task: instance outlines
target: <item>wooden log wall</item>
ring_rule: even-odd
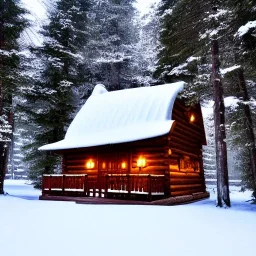
[[[177,99],[175,102],[172,113],[172,119],[175,120],[175,128],[170,133],[168,137],[169,159],[170,185],[170,190],[171,196],[178,196],[187,195],[198,192],[204,192],[205,190],[204,174],[203,167],[201,163],[202,159],[202,145],[205,144],[205,134],[200,106],[198,105],[193,108],[188,109],[181,100]],[[190,122],[190,116],[193,114],[195,118],[194,122]]]
[[[131,155],[131,159],[132,163],[131,173],[135,173],[133,174],[139,173],[144,174],[142,173],[149,174],[155,174],[157,175],[164,174],[165,171],[169,169],[169,163],[168,154],[164,152],[166,150],[162,147],[161,146],[157,147],[154,147],[154,151],[153,152],[152,148],[147,149],[141,148],[142,149],[137,148],[136,150],[137,152],[132,151]],[[145,158],[146,162],[146,166],[141,168],[140,169],[137,165],[137,160],[141,157]]]
[[[130,169],[131,174],[142,174],[161,175],[165,175],[163,189],[166,198],[170,195],[170,189],[169,166],[168,143],[168,136],[162,136],[160,137],[154,138],[142,141],[137,141],[135,145],[132,146],[132,150],[130,155],[131,159],[131,171]],[[145,158],[146,162],[146,166],[141,168],[137,167],[137,160],[141,157]]]
[[[174,196],[185,195],[197,192],[205,192],[204,175],[202,161],[202,145],[205,144],[205,136],[202,117],[201,110],[199,105],[192,109],[188,109],[182,101],[177,99],[175,102],[172,113],[172,118],[176,122],[169,134],[150,139],[114,145],[108,145],[83,149],[72,150],[64,152],[63,167],[63,173],[76,174],[88,174],[88,183],[102,182],[100,175],[112,174],[116,173],[125,174],[142,174],[165,175],[165,181],[164,186],[165,196]],[[142,168],[137,167],[137,161],[140,156],[146,159],[146,166]],[[90,169],[86,169],[86,163],[90,158],[95,164],[94,168]],[[126,163],[124,169],[120,170],[120,163],[124,161]],[[195,121],[191,123],[189,119],[192,113],[195,117]],[[108,157],[113,158],[113,164],[108,164]],[[102,168],[104,162],[106,162],[106,167]]]
[[[70,152],[63,155],[63,173],[66,174],[87,174],[88,176],[88,187],[94,189],[97,187],[98,177],[98,171],[97,167],[98,163],[97,158],[97,153],[95,152],[74,152]],[[86,164],[88,160],[92,160],[94,163],[94,168],[90,169],[86,169]]]
[[[102,179],[99,175],[114,174],[144,174],[167,175],[166,192],[169,195],[169,160],[167,144],[168,144],[168,136],[162,136],[156,138],[121,144],[108,146],[98,147],[94,150],[90,149],[78,150],[71,150],[68,152],[63,152],[63,174],[88,174],[88,181],[90,187],[92,183],[101,183]],[[146,166],[140,169],[137,165],[137,161],[139,157],[144,157],[146,160]],[[95,167],[91,169],[86,169],[86,162],[90,159],[95,163]],[[108,157],[112,158],[113,163],[112,168],[109,168]],[[125,162],[125,169],[120,168],[122,162]],[[106,166],[102,167],[104,162],[106,162]]]

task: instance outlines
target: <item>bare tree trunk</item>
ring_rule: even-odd
[[[5,170],[4,165],[5,167],[5,147],[4,142],[0,141],[0,194],[4,194],[4,190],[3,188],[4,184]],[[2,116],[3,112],[3,83],[1,77],[0,78],[0,117]],[[2,50],[4,45],[3,38],[3,21],[1,17],[0,20],[0,50]],[[2,57],[0,54],[0,71],[2,71],[3,61],[2,62]],[[0,124],[1,126],[1,122],[0,120]]]
[[[2,115],[3,111],[3,82],[0,76],[0,116]],[[0,50],[3,50],[4,46],[4,42],[3,29],[3,21],[1,17],[0,19]],[[2,71],[3,63],[2,57],[0,54],[0,71]]]
[[[2,146],[3,146],[1,143],[0,148],[0,194],[4,194],[4,181],[5,175],[3,166],[4,164],[3,157],[4,159],[4,150]]]
[[[215,135],[216,157],[217,181],[217,206],[221,207],[226,206],[231,207],[229,192],[228,170],[227,163],[227,152],[225,126],[225,109],[223,95],[223,88],[219,69],[220,65],[219,58],[219,51],[218,40],[212,40],[212,68],[213,90],[214,109],[215,131]]]
[[[248,104],[243,104],[244,116],[244,124],[246,129],[246,133],[249,146],[250,158],[251,167],[253,182],[253,195],[255,199],[256,197],[256,152],[255,137],[253,127],[253,123],[250,108]],[[239,87],[240,91],[242,93],[243,101],[248,103],[249,99],[246,84],[243,71],[241,67],[237,72],[238,72]]]
[[[1,142],[0,147],[0,194],[4,194],[4,185],[5,171],[7,167],[8,159],[8,147],[5,143]]]

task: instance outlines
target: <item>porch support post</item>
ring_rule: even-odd
[[[97,154],[96,158],[97,156],[96,162],[97,160],[97,164],[98,180],[97,184],[99,196],[100,199],[102,196],[102,179],[103,177],[101,175],[99,165],[99,153],[97,153]]]
[[[129,154],[128,170],[129,174],[132,173],[132,152],[130,149]]]
[[[65,191],[65,175],[62,175],[62,195],[64,195]]]
[[[131,175],[127,174],[127,188],[128,194],[127,195],[129,199],[131,195],[131,189],[130,180],[130,176]]]
[[[105,179],[106,179],[105,186],[105,193],[104,197],[106,197],[107,199],[108,195],[108,182],[109,178],[108,174],[106,174]]]
[[[49,196],[51,193],[51,184],[52,186],[51,181],[51,175],[49,175]]]
[[[150,174],[148,176],[148,193],[149,193],[148,197],[149,201],[152,201],[152,178]]]
[[[84,175],[84,183],[83,181],[84,185],[84,196],[89,196],[88,185],[88,176],[86,175]]]

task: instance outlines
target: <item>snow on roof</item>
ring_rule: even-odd
[[[58,150],[76,148],[81,148],[95,146],[128,142],[160,136],[168,133],[170,130],[174,121],[171,119],[173,105],[177,95],[183,88],[184,81],[175,83],[149,87],[142,87],[109,92],[105,89],[104,85],[96,85],[92,94],[78,113],[72,122],[68,129],[64,140],[43,146],[38,149],[42,150]]]

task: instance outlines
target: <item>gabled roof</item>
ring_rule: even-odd
[[[151,138],[167,134],[170,130],[174,121],[171,117],[173,105],[178,93],[183,89],[184,82],[176,82],[178,83],[167,84],[149,87],[142,87],[109,92],[105,89],[104,85],[96,85],[92,94],[78,113],[72,122],[67,131],[65,138],[61,141],[43,146],[39,150],[58,150],[76,148],[81,148],[95,146],[128,142]]]

